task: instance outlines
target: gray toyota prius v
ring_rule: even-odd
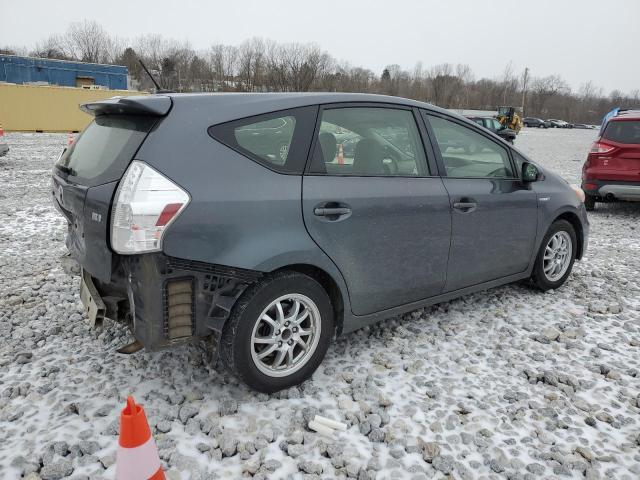
[[[128,325],[136,341],[124,351],[154,350],[210,336],[216,340],[218,358],[245,383],[259,391],[272,392],[298,384],[313,375],[333,338],[377,321],[466,294],[525,279],[542,290],[559,288],[569,277],[574,261],[585,253],[589,228],[581,191],[478,124],[439,108],[409,99],[365,94],[307,93],[266,94],[161,94],[108,99],[80,107],[95,119],[63,153],[54,168],[51,195],[56,206],[68,222],[67,248],[81,268],[80,295],[90,322],[98,326],[105,317]]]

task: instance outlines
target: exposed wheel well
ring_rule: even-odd
[[[344,310],[344,304],[341,292],[338,286],[332,277],[325,271],[315,266],[306,264],[293,264],[278,269],[275,271],[295,271],[306,275],[318,281],[325,290],[329,296],[334,310],[334,320],[336,336],[340,336],[343,330]]]
[[[554,221],[561,220],[565,220],[569,222],[574,228],[578,242],[577,250],[576,255],[576,259],[581,259],[583,254],[584,240],[584,235],[581,223],[577,215],[571,212],[565,212],[557,217]]]

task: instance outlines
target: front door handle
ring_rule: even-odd
[[[314,209],[314,215],[319,216],[339,216],[346,215],[351,213],[351,209],[347,207],[318,207]]]
[[[477,208],[477,204],[476,202],[468,201],[463,201],[459,202],[455,202],[453,205],[453,208],[458,211],[462,213],[469,213],[473,211]]]

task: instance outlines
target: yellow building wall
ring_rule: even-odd
[[[69,87],[23,85],[4,83],[0,83],[0,123],[6,131],[30,131],[57,132],[82,131],[93,118],[79,109],[80,104],[109,98],[116,96],[145,95],[144,92],[121,90],[93,90]]]

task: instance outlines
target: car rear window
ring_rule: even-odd
[[[126,169],[133,156],[156,121],[155,118],[128,115],[122,116],[110,116],[98,116],[64,152],[56,164],[59,169],[82,183],[94,185],[120,179]]]
[[[602,136],[605,139],[620,143],[633,144],[640,144],[640,121],[610,121],[607,125]]]

